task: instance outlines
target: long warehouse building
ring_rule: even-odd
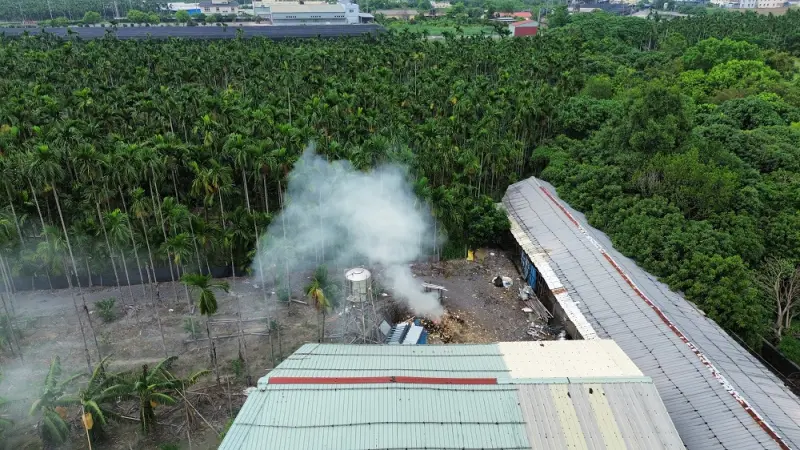
[[[236,417],[219,449],[224,450],[300,449],[329,450],[427,449],[448,450],[480,449],[513,450],[685,450],[651,379],[643,374],[612,340],[574,341],[504,342],[494,344],[382,345],[305,344],[259,381]]]
[[[781,380],[699,309],[615,250],[606,235],[588,226],[584,217],[561,200],[552,186],[534,177],[509,186],[503,201],[511,223],[511,230],[521,250],[522,266],[535,275],[525,277],[548,291],[539,296],[548,297],[574,337],[586,339],[613,339],[645,375],[651,377],[687,449],[800,449],[800,401]]]

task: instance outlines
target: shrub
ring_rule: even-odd
[[[781,341],[778,347],[779,349],[784,355],[795,363],[800,365],[800,340],[792,336],[785,336]]]
[[[231,370],[234,374],[237,380],[241,380],[244,374],[244,368],[243,361],[238,358],[233,360],[230,362]]]
[[[105,299],[95,302],[95,307],[97,308],[99,316],[101,317],[104,322],[108,323],[112,322],[116,319],[116,315],[115,306],[116,300],[113,296],[109,298]]]
[[[185,317],[183,323],[183,328],[189,336],[193,339],[197,339],[201,335],[202,325],[199,321],[192,317]]]
[[[290,292],[287,286],[283,285],[285,286],[282,286],[277,289],[277,293],[278,301],[284,303],[289,303],[290,299]]]

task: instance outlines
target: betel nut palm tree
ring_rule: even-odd
[[[229,284],[225,281],[213,281],[211,274],[204,275],[200,274],[184,274],[181,281],[198,294],[197,300],[200,313],[206,317],[206,329],[209,342],[209,355],[214,371],[217,382],[220,381],[213,341],[211,337],[209,321],[211,316],[217,312],[218,306],[215,290],[220,290],[225,292],[229,292]]]

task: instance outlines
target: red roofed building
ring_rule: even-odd
[[[520,11],[518,12],[502,12],[498,13],[498,17],[515,17],[528,20],[532,19],[532,13],[527,11]]]
[[[529,20],[515,22],[509,25],[509,31],[511,32],[511,36],[535,36],[538,31],[539,24],[537,21]]]

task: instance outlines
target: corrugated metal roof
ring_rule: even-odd
[[[410,386],[386,385],[338,386],[334,389],[271,385],[268,391],[252,393],[229,432],[220,449],[342,449],[421,448],[458,449],[465,448],[510,449],[530,448],[525,437],[523,418],[517,404],[516,389],[512,386],[440,386],[418,385]]]
[[[654,386],[650,383],[582,383],[578,384],[534,384],[517,386],[528,438],[532,449],[685,449]]]
[[[432,377],[504,378],[508,376],[508,370],[503,362],[501,354],[496,345],[467,345],[462,347],[427,345],[412,346],[390,345],[369,345],[305,344],[285,360],[265,378],[274,377],[303,377],[312,376],[345,377],[405,376]]]
[[[532,449],[554,450],[575,449],[643,450],[683,448],[651,381],[637,371],[630,361],[614,361],[625,355],[610,341],[569,341],[544,350],[538,342],[516,343],[483,345],[401,346],[306,344],[260,381],[258,390],[251,393],[220,446],[222,450],[245,449]],[[588,367],[590,362],[604,359],[579,350],[598,349],[608,357],[605,366],[620,366],[622,376],[595,379],[541,378],[532,379],[514,378],[506,363],[520,357],[526,348],[531,355],[540,355],[540,365],[556,365],[560,356],[576,351],[584,363],[575,367]],[[505,377],[499,384],[473,385],[392,382],[361,384],[356,377],[348,384],[326,384],[331,376],[363,377],[375,373],[394,376],[404,364],[423,369],[423,376],[470,380],[474,378],[476,366],[487,365],[480,373]],[[315,369],[304,369],[313,379],[304,384],[295,384],[297,373],[297,364],[306,364]],[[568,374],[578,376],[590,372],[579,370]]]
[[[640,377],[644,375],[612,340],[576,341],[568,341],[517,342],[503,342],[497,344],[511,378],[608,377]]]
[[[791,447],[800,448],[800,402],[779,379],[714,323],[681,297],[616,251],[604,234],[588,226],[583,216],[556,198],[554,188],[538,179],[532,178],[510,186],[503,200],[506,209],[527,236],[526,250],[546,257],[546,261],[568,294],[600,337],[613,339],[647,376],[652,377],[683,441],[689,449],[741,449],[778,448],[778,443],[767,432],[770,427]],[[766,429],[760,425],[738,400],[748,403],[767,424]],[[639,289],[641,296],[628,284],[625,276]],[[620,267],[621,273],[612,265],[603,252]],[[684,335],[691,345],[683,341],[675,331]],[[675,325],[672,330],[664,320]]]

